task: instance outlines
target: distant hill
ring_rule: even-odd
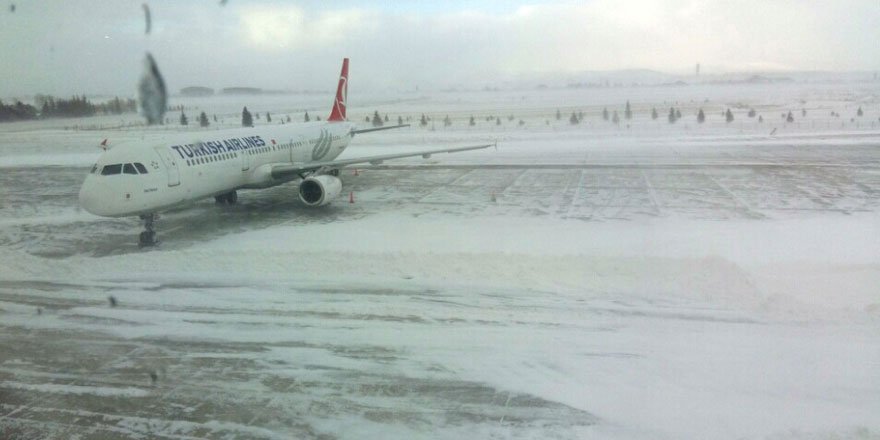
[[[227,95],[253,95],[262,94],[262,88],[246,87],[229,87],[222,89],[221,93]]]
[[[191,87],[186,87],[180,90],[180,94],[184,96],[210,96],[214,94],[214,89],[206,87],[200,86],[189,86]]]

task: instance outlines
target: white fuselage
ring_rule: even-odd
[[[315,122],[308,123],[179,134],[151,142],[115,146],[101,155],[82,186],[79,196],[81,204],[88,212],[105,217],[120,217],[156,213],[243,188],[266,188],[292,180],[297,176],[278,180],[272,177],[271,170],[273,166],[288,164],[304,164],[330,161],[339,156],[349,144],[353,127],[349,122]]]

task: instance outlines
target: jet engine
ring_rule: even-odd
[[[299,186],[299,197],[302,202],[308,206],[321,206],[327,204],[341,193],[342,187],[342,183],[340,179],[330,175],[309,176],[301,182]]]

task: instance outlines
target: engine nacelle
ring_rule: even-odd
[[[340,179],[330,175],[319,175],[317,176],[311,176],[303,180],[299,186],[299,197],[302,202],[308,206],[320,206],[325,205],[335,198],[339,196],[342,190],[342,183]]]

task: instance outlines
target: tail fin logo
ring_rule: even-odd
[[[340,81],[339,89],[340,87],[340,92],[336,99],[336,106],[340,109],[342,114],[345,115],[347,96],[347,78],[341,76]]]
[[[331,116],[327,119],[330,121],[342,121],[346,120],[347,90],[348,69],[349,59],[344,58],[337,90],[333,107],[331,111]]]

